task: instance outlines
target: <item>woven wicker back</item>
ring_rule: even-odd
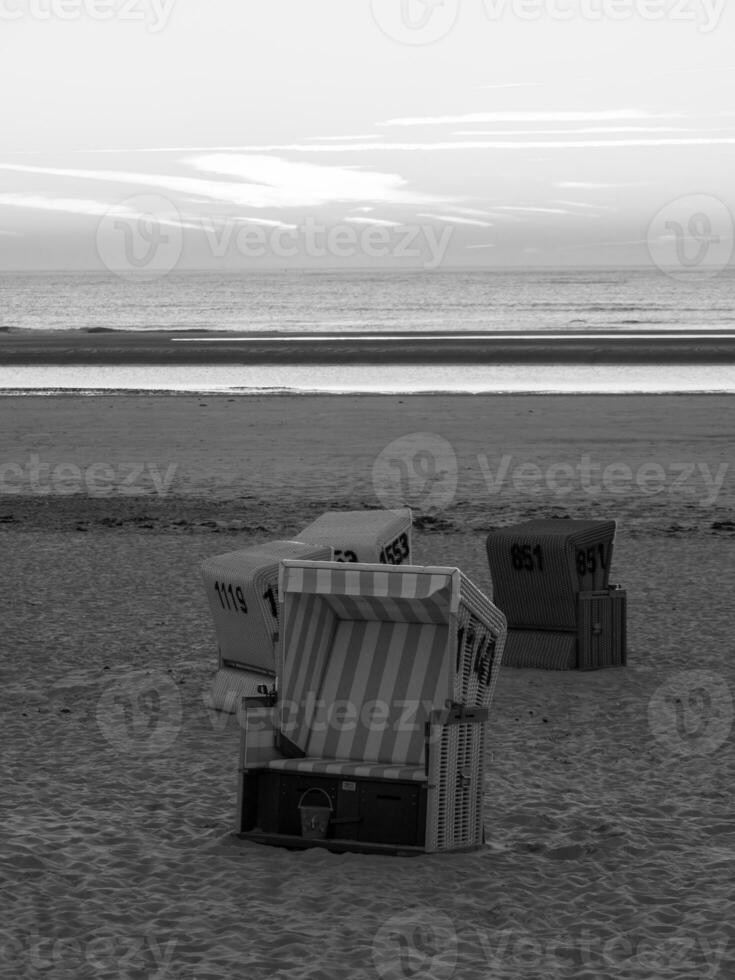
[[[274,646],[280,630],[280,605],[278,591],[279,562],[285,558],[317,559],[327,560],[332,556],[329,547],[294,541],[274,541],[261,545],[208,558],[202,565],[202,574],[219,644],[220,662],[271,674],[275,673]]]
[[[327,512],[306,528],[297,536],[298,540],[313,544],[330,545],[334,550],[334,560],[348,563],[377,563],[397,565],[411,565],[411,534],[412,516],[409,508],[392,510],[338,511]]]
[[[494,600],[507,616],[509,627],[560,630],[575,630],[577,625],[577,597],[581,591],[599,591],[607,588],[616,526],[615,521],[587,521],[566,519],[532,521],[494,531],[487,537],[487,551],[494,588]]]

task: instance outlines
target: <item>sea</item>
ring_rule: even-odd
[[[0,272],[0,331],[218,331],[292,335],[337,333],[346,337],[418,332],[448,336],[512,331],[520,335],[543,332],[551,334],[594,330],[608,333],[729,334],[735,333],[735,270],[711,276],[649,269],[603,269],[455,270],[278,270],[231,272],[177,272],[151,280],[107,273]],[[283,363],[248,365],[201,363],[185,365],[2,365],[0,348],[0,390],[12,392],[103,391],[360,392],[735,391],[735,367],[730,364],[452,364],[450,343],[446,363],[385,364]]]

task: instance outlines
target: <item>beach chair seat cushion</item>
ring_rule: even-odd
[[[415,766],[374,764],[349,760],[334,760],[321,758],[285,759],[270,760],[266,765],[269,770],[339,776],[346,778],[385,779],[408,782],[426,782],[427,778],[425,768]]]

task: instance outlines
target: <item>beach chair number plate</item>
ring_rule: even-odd
[[[604,571],[607,567],[604,544],[600,543],[596,548],[590,547],[585,550],[579,550],[576,555],[576,564],[578,575],[583,576],[588,573],[594,574],[597,569],[597,559],[599,554],[599,565]]]
[[[248,607],[242,586],[235,587],[230,583],[215,581],[214,590],[218,597],[222,608],[232,612],[248,615]],[[278,597],[277,588],[270,584],[261,597],[268,603],[273,617],[277,619],[278,609]]]
[[[398,565],[402,564],[409,555],[410,551],[407,533],[403,533],[391,543],[387,545],[381,550],[380,559],[381,563],[385,564]]]
[[[339,550],[335,549],[334,554],[334,560],[338,562],[349,563],[358,563],[358,557],[354,551],[350,550]]]
[[[524,545],[514,544],[511,548],[511,556],[513,569],[517,571],[528,571],[532,572],[537,570],[543,573],[544,567],[543,549],[539,544],[534,547],[528,544]]]
[[[243,590],[241,586],[234,587],[231,583],[220,582],[216,581],[214,584],[214,589],[220,601],[222,608],[228,610],[248,614],[248,609]]]

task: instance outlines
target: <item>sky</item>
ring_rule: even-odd
[[[258,269],[263,267],[365,265],[421,267],[696,264],[704,255],[722,265],[731,260],[735,206],[735,9],[713,0],[0,0],[0,269],[145,269],[149,257],[184,268]]]

